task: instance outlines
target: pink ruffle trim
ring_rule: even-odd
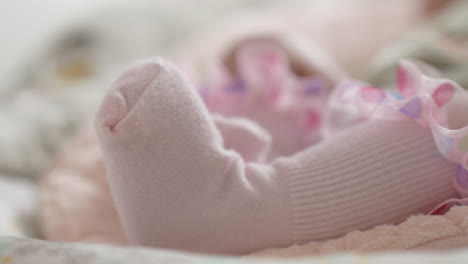
[[[366,120],[375,118],[391,120],[412,120],[431,130],[436,144],[441,154],[450,161],[459,164],[453,178],[453,184],[460,196],[445,202],[434,209],[431,214],[444,214],[452,205],[468,205],[468,126],[458,129],[450,129],[448,123],[448,106],[455,97],[466,93],[459,85],[450,80],[438,77],[435,69],[420,62],[402,59],[397,70],[397,86],[393,89],[379,89],[360,81],[348,80],[337,86],[331,94],[322,80],[315,77],[301,77],[294,74],[291,69],[286,54],[274,46],[266,44],[258,45],[249,45],[239,50],[236,59],[236,73],[230,73],[222,63],[210,63],[191,72],[199,91],[210,111],[228,115],[247,116],[259,108],[266,109],[272,114],[285,113],[305,138],[304,143],[311,144],[343,129]]]
[[[374,118],[400,120],[412,120],[431,130],[436,144],[441,154],[450,161],[459,164],[453,178],[454,188],[459,192],[460,197],[449,200],[436,207],[430,214],[444,214],[452,205],[468,205],[468,126],[458,129],[450,129],[448,125],[448,106],[451,100],[465,92],[462,88],[452,81],[434,76],[436,72],[428,66],[419,62],[403,60],[398,67],[397,82],[397,89],[389,90],[382,90],[358,81],[347,81],[338,86],[329,99],[327,119],[325,126],[323,127],[325,135],[330,134],[343,128],[368,119]]]

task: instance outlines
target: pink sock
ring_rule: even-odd
[[[450,180],[456,169],[456,164],[448,162],[439,152],[430,131],[411,120],[396,121],[372,120],[355,126],[333,137],[290,157],[280,158],[269,164],[246,162],[238,152],[227,149],[213,119],[199,97],[172,64],[160,59],[149,59],[134,64],[117,80],[103,102],[96,121],[97,133],[103,149],[110,185],[126,234],[131,242],[140,245],[212,253],[241,254],[269,247],[279,247],[315,240],[334,238],[354,230],[364,230],[380,224],[396,224],[413,214],[427,213],[443,200],[458,196]]]

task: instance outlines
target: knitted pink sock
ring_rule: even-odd
[[[412,214],[426,213],[443,201],[457,195],[450,181],[457,167],[439,154],[430,131],[411,121],[383,121],[373,120],[357,125],[334,137],[293,156],[276,160],[268,165],[244,161],[239,153],[225,148],[220,132],[199,97],[174,66],[160,59],[151,59],[136,63],[116,81],[103,103],[97,117],[97,133],[103,149],[110,185],[126,234],[131,242],[141,245],[212,253],[241,254],[269,247],[280,247],[308,241],[334,238],[351,231],[367,229],[380,224],[394,224],[402,221]]]

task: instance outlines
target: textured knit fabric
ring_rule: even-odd
[[[113,203],[105,175],[103,159],[94,134],[90,129],[86,129],[73,143],[67,146],[67,150],[54,168],[44,180],[41,204],[41,220],[43,234],[48,240],[77,242],[93,242],[120,245],[128,243]],[[461,248],[466,246],[468,242],[468,207],[456,207],[444,216],[421,215],[412,217],[399,225],[383,225],[367,231],[353,231],[346,235],[337,239],[319,242],[315,241],[282,249],[270,249],[255,253],[251,256],[282,257],[294,257],[330,254],[343,251],[378,252],[393,250],[422,249],[440,250]]]
[[[276,40],[270,42],[245,42],[235,53],[243,53],[255,51],[257,55],[250,58],[244,58],[240,64],[233,64],[237,68],[241,68],[245,74],[234,78],[231,74],[219,75],[224,69],[223,65],[207,63],[207,68],[215,68],[218,72],[198,71],[204,76],[204,80],[196,82],[200,93],[204,98],[204,102],[213,114],[213,119],[222,136],[224,148],[235,150],[246,161],[265,162],[275,156],[293,153],[305,148],[320,138],[321,115],[325,108],[327,89],[317,78],[314,67],[303,66],[313,75],[300,78],[292,72],[289,64],[296,64],[290,53],[301,54],[302,61],[308,61],[302,52],[295,50],[289,45],[278,45]],[[60,241],[83,241],[119,244],[126,243],[115,209],[106,180],[102,154],[94,134],[87,128],[71,144],[67,144],[55,163],[42,180],[41,205],[41,226],[45,238]],[[266,52],[281,58],[280,64],[283,82],[281,86],[282,92],[278,98],[264,97],[271,90],[268,82],[258,69],[248,65],[261,62],[259,56]],[[232,85],[240,82],[247,75],[246,82],[234,89]],[[255,87],[251,82],[263,77],[262,83],[257,83]],[[219,77],[224,77],[225,82],[220,84]],[[287,99],[287,104],[282,103],[283,99]],[[209,92],[205,90],[209,83]]]
[[[91,126],[87,126],[76,139],[66,146],[60,158],[42,181],[41,187],[42,191],[40,197],[41,206],[40,215],[40,223],[44,237],[49,240],[59,241],[104,243],[121,245],[129,243],[123,232],[119,216],[117,214],[107,181],[102,152],[97,141],[94,131]],[[251,121],[240,118],[225,118],[221,116],[215,115],[214,120],[223,137],[225,146],[241,154],[244,160],[264,162],[266,153],[270,148],[270,138],[268,133]]]
[[[264,248],[286,246],[291,244],[337,237],[353,230],[364,230],[383,223],[392,224],[400,222],[412,214],[426,213],[442,201],[457,196],[450,182],[456,166],[446,161],[437,150],[430,131],[411,121],[396,121],[372,120],[353,127],[334,137],[293,156],[276,160],[268,164],[245,162],[237,152],[224,149],[222,138],[207,110],[199,97],[173,65],[160,59],[150,59],[135,63],[117,80],[103,102],[96,120],[97,132],[104,154],[111,190],[126,233],[131,242],[142,245],[214,253],[241,254]]]
[[[382,225],[370,230],[364,231],[353,231],[343,237],[323,242],[312,242],[302,245],[296,245],[282,249],[271,249],[265,250],[251,254],[251,256],[274,257],[290,258],[295,257],[302,257],[314,255],[328,255],[333,253],[346,251],[355,253],[404,250],[420,251],[425,250],[438,251],[459,249],[468,247],[468,207],[464,206],[459,206],[451,209],[447,214],[434,216],[422,215],[413,216],[404,222],[398,225]]]

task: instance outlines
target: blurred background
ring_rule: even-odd
[[[343,78],[358,78],[380,87],[390,87],[394,80],[395,66],[401,58],[412,58],[424,61],[439,69],[443,75],[459,82],[463,87],[468,87],[468,1],[432,0],[406,0],[384,1],[362,0],[205,0],[201,1],[179,0],[45,0],[39,1],[18,0],[4,1],[0,13],[0,174],[0,223],[0,231],[38,237],[37,221],[39,183],[47,178],[60,162],[60,155],[75,136],[89,125],[105,91],[126,65],[139,58],[153,56],[165,56],[181,65],[191,65],[200,60],[218,60],[229,65],[229,56],[240,44],[261,38],[279,45],[288,54],[293,65],[298,65],[297,73],[322,76],[331,87]],[[55,171],[54,177],[62,177]]]

